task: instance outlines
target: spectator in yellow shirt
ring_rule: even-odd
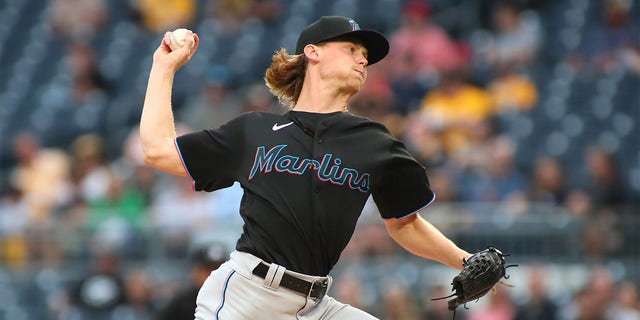
[[[181,27],[188,27],[193,21],[196,14],[197,2],[193,0],[139,0],[135,2],[135,9],[140,16],[143,25],[150,30],[158,32],[162,32]]]
[[[483,88],[470,84],[467,80],[465,71],[461,69],[456,69],[443,74],[440,84],[433,90],[426,94],[420,109],[425,128],[438,134],[447,154],[452,155],[460,148],[465,148],[476,127],[495,113],[494,102],[489,92]]]

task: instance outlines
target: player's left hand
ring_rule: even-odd
[[[507,279],[506,269],[515,265],[506,265],[505,258],[509,254],[504,254],[493,246],[486,249],[475,253],[467,259],[463,261],[463,270],[452,280],[452,288],[453,294],[447,297],[435,299],[436,300],[453,297],[448,303],[448,308],[453,311],[459,306],[471,301],[477,300],[482,297],[496,285],[503,278]]]

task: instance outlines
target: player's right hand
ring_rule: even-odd
[[[199,38],[197,34],[193,33],[192,31],[188,31],[186,37],[184,46],[176,50],[172,51],[170,47],[171,39],[170,41],[171,32],[166,32],[159,47],[156,50],[153,56],[153,61],[154,65],[168,69],[174,72],[181,68],[184,65],[191,59],[197,50],[199,42]],[[194,43],[193,48],[191,48],[191,43]]]

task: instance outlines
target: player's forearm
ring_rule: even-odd
[[[457,269],[463,269],[462,260],[471,255],[467,252],[462,250],[430,223],[422,218],[421,216],[416,214],[405,221],[389,221],[386,223],[390,236],[399,244],[408,251],[418,256],[439,262]]]
[[[174,71],[155,65],[151,68],[140,124],[140,135],[142,147],[145,158],[152,161],[163,154],[176,136],[174,120],[171,104],[171,98],[174,75]]]

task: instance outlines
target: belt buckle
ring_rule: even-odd
[[[321,298],[326,294],[328,285],[328,279],[326,278],[315,278],[311,281],[311,285],[307,294],[307,298],[311,299],[315,302]],[[312,295],[317,284],[320,288],[317,297],[313,297]]]

